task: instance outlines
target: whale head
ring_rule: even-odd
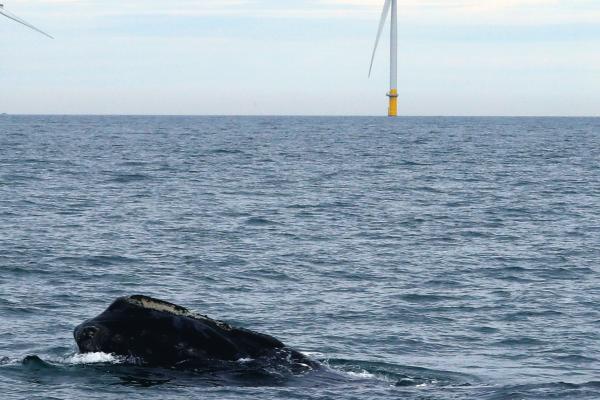
[[[200,363],[218,361],[234,361],[244,358],[270,357],[280,353],[293,356],[298,359],[305,359],[300,353],[290,350],[286,352],[285,345],[274,337],[245,329],[232,327],[226,323],[190,311],[183,307],[146,296],[136,295],[116,299],[106,310],[94,318],[87,320],[74,329],[74,338],[81,353],[100,352],[133,358],[145,364],[169,366],[185,363]]]
[[[87,320],[75,328],[74,337],[80,352],[85,353],[99,352],[140,358],[147,362],[167,363],[184,358],[202,356],[210,342],[209,338],[218,336],[219,332],[230,330],[230,326],[220,321],[213,320],[205,316],[193,313],[183,307],[146,296],[136,295],[116,299],[104,312],[94,318]]]

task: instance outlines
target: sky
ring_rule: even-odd
[[[386,115],[389,84],[389,24],[377,53],[371,78],[367,74],[383,0],[1,0],[6,9],[53,35],[54,41],[5,18],[0,18],[0,113],[41,114],[277,115]],[[600,0],[399,0],[399,113],[405,115],[600,116]]]

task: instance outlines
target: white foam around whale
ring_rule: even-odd
[[[374,374],[364,370],[359,372],[348,371],[344,371],[345,374],[352,378],[357,379],[375,379],[379,378],[378,376]]]
[[[81,364],[91,364],[104,363],[119,364],[123,362],[123,359],[111,354],[104,353],[100,352],[94,353],[76,354],[72,356],[65,359],[66,362],[70,364],[80,365]]]
[[[326,358],[326,356],[324,353],[307,351],[301,351],[301,355],[302,354],[307,357],[311,358],[322,359]]]

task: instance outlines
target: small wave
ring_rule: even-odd
[[[493,327],[487,326],[475,326],[470,328],[473,331],[485,334],[491,334],[498,333],[499,331],[499,329]]]
[[[43,360],[38,356],[34,355],[31,355],[24,358],[21,363],[24,366],[29,369],[36,370],[43,369],[41,370],[52,369],[53,365]]]
[[[399,298],[407,302],[414,303],[432,303],[444,301],[456,300],[456,298],[451,296],[447,296],[435,294],[424,294],[413,293],[409,294],[401,295]]]
[[[116,183],[129,183],[149,180],[152,178],[148,175],[144,174],[115,174],[112,178],[108,179],[107,182]]]
[[[558,356],[554,357],[555,359],[560,361],[562,362],[566,362],[576,364],[589,364],[594,363],[598,361],[598,359],[590,357],[588,357],[580,355],[561,355],[563,356]]]
[[[411,160],[403,160],[398,162],[397,161],[396,165],[401,166],[427,166],[432,165],[431,163],[419,162]]]
[[[127,167],[141,167],[149,165],[151,163],[140,161],[124,161],[126,162],[121,162],[119,165]]]
[[[535,346],[540,346],[546,343],[541,340],[529,337],[515,337],[513,338],[509,338],[498,341],[496,344],[501,346],[510,347],[514,347],[518,346],[522,347]]]
[[[278,224],[274,221],[265,218],[259,217],[252,217],[246,220],[247,225],[263,226],[268,225],[274,225]]]
[[[597,391],[600,387],[600,382],[596,381],[592,381],[580,383],[575,383],[560,381],[555,382],[539,383],[530,384],[510,385],[502,387],[493,387],[493,391],[492,396],[488,399],[528,399],[532,398],[539,399],[550,399],[548,398],[565,399],[582,398],[589,399],[598,399],[598,393]],[[579,397],[583,392],[592,396]]]
[[[215,154],[243,154],[244,152],[240,150],[236,149],[214,149],[210,151],[210,153]]]
[[[323,364],[343,374],[351,379],[370,379],[384,382],[394,386],[407,387],[444,386],[448,387],[469,385],[479,379],[477,377],[461,373],[437,370],[432,370],[424,368],[370,361],[358,361],[338,359],[329,359]]]
[[[524,310],[511,313],[507,313],[503,318],[504,320],[511,321],[526,320],[532,318],[545,318],[560,317],[564,314],[562,312],[554,310],[539,310],[541,311],[533,310]]]
[[[11,359],[7,357],[0,357],[0,366],[9,364],[10,362],[11,364]]]
[[[413,191],[419,192],[423,192],[436,194],[440,194],[444,193],[443,191],[439,189],[432,186],[421,186],[413,188]]]
[[[104,267],[117,265],[130,264],[135,263],[138,259],[123,256],[115,255],[92,255],[88,256],[75,257],[71,256],[63,257],[58,257],[53,260],[58,262],[71,264],[82,263],[93,266],[104,266]]]

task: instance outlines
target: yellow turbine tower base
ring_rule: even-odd
[[[397,117],[398,113],[398,94],[397,89],[393,89],[386,95],[389,97],[389,101],[388,116],[391,117]]]

